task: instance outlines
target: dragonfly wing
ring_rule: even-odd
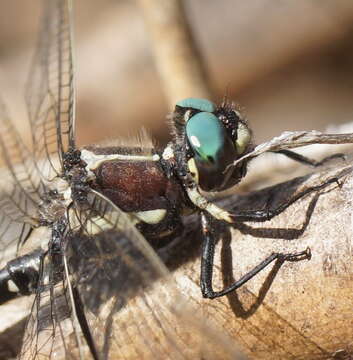
[[[51,255],[47,254],[43,256],[41,264],[38,288],[35,295],[35,299],[26,324],[21,350],[18,357],[20,360],[47,359],[70,359],[74,360],[90,358],[89,350],[85,352],[85,356],[82,355],[85,347],[84,340],[81,329],[76,316],[75,307],[72,295],[72,289],[63,254]]]
[[[32,132],[34,156],[44,177],[49,180],[56,174],[61,174],[64,153],[70,148],[74,148],[74,94],[73,71],[72,38],[70,25],[72,13],[70,2],[59,0],[49,0],[44,2],[44,11],[41,24],[40,35],[30,71],[25,95]],[[42,159],[46,159],[50,161],[43,162]]]
[[[32,155],[25,145],[10,119],[9,115],[5,106],[0,98],[0,158],[5,165],[1,170],[0,183],[0,263],[13,256],[26,238],[31,226],[35,221],[37,207],[41,199],[41,194],[43,193],[44,185],[41,181],[40,175],[34,162]]]
[[[217,346],[208,335],[212,332],[205,329],[204,325],[199,327],[197,312],[188,305],[179,292],[170,274],[160,259],[132,223],[130,218],[102,195],[92,192],[89,196],[89,209],[83,210],[76,208],[70,241],[68,241],[67,254],[69,269],[84,315],[87,331],[86,337],[91,344],[91,350],[97,354],[98,358],[119,359],[195,359],[202,354],[203,358],[234,358],[234,349],[223,347],[221,357],[209,357],[203,353],[202,347],[206,344],[214,344],[214,352]]]

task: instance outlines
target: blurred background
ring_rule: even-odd
[[[220,101],[226,92],[242,107],[254,131],[257,144],[286,130],[324,129],[328,126],[353,121],[353,0],[318,1],[312,0],[255,0],[251,1],[219,0],[194,0],[185,2],[188,18],[203,56],[209,75],[215,100]],[[75,0],[75,38],[77,101],[77,135],[79,145],[136,134],[143,124],[160,145],[169,140],[169,130],[165,123],[166,114],[172,110],[167,105],[154,63],[152,48],[141,10],[136,1],[110,0]],[[41,1],[2,0],[0,15],[0,90],[8,105],[13,119],[25,136],[29,137],[23,100],[23,91],[29,65],[35,44]]]

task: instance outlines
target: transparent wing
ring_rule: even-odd
[[[0,262],[14,255],[18,247],[26,237],[31,226],[35,221],[36,209],[40,199],[40,195],[43,191],[44,185],[42,184],[40,176],[32,157],[13,125],[6,110],[4,103],[0,100],[0,159],[6,168],[1,168],[0,183]]]
[[[37,162],[41,172],[46,179],[50,179],[56,174],[61,174],[63,155],[70,147],[74,147],[74,93],[72,47],[70,20],[72,10],[68,1],[58,0],[48,0],[44,2],[44,9],[37,49],[32,63],[25,95],[32,132],[34,157]],[[43,158],[50,161],[42,162]]]
[[[52,256],[48,255],[43,261],[39,285],[26,327],[19,359],[80,359],[79,349],[83,347],[77,341],[82,337],[81,330],[76,327],[75,318],[73,314],[73,308],[70,296],[70,286],[63,272],[59,273],[52,262],[56,262]]]
[[[100,194],[92,192],[89,196],[89,209],[81,210],[76,208],[70,242],[68,241],[67,254],[69,269],[77,292],[78,302],[84,314],[87,329],[86,339],[91,339],[91,351],[96,353],[100,358],[119,359],[191,359],[200,358],[202,353],[203,358],[234,358],[233,348],[221,348],[222,355],[215,357],[217,347],[203,327],[203,331],[194,324],[202,324],[197,322],[197,311],[191,308],[182,297],[167,269],[130,220],[128,216]],[[212,350],[204,354],[204,347],[213,343]]]
[[[212,328],[201,321],[197,314],[197,309],[192,309],[179,293],[170,275],[161,261],[133,225],[129,218],[107,199],[97,193],[92,192],[84,209],[77,207],[72,209],[70,216],[70,229],[63,238],[61,251],[47,255],[42,267],[40,282],[30,317],[26,329],[20,359],[193,359],[197,358],[212,359],[238,359],[236,349],[214,340]]]

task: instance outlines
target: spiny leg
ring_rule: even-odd
[[[323,190],[328,184],[336,183],[339,187],[341,185],[338,180],[339,179],[335,177],[330,179],[319,185],[310,187],[300,192],[284,202],[273,209],[256,210],[252,210],[233,212],[229,213],[230,218],[231,218],[233,223],[251,221],[260,222],[269,220],[285,211],[288,207],[296,202],[305,196],[313,192]]]
[[[338,182],[338,178],[331,178],[322,184],[305,189],[287,201],[281,204],[273,210],[254,210],[234,212],[228,212],[219,208],[214,204],[209,203],[203,198],[205,202],[199,201],[204,207],[201,216],[202,231],[204,236],[201,263],[201,276],[200,283],[203,297],[212,298],[223,296],[240,287],[248,281],[275,260],[283,261],[298,261],[311,258],[311,253],[309,247],[304,251],[293,253],[274,253],[269,256],[238,280],[226,288],[220,291],[214,291],[212,286],[213,268],[213,262],[215,250],[215,240],[210,221],[212,221],[211,217],[231,223],[250,221],[265,221],[270,219],[279,214],[292,204],[309,193],[323,189],[329,184]]]
[[[293,160],[301,163],[305,165],[308,165],[314,167],[318,167],[323,165],[335,159],[347,160],[345,154],[341,153],[337,153],[326,157],[319,161],[312,159],[290,150],[277,150],[279,151],[274,151],[274,153],[282,154],[288,157]]]
[[[339,186],[341,185],[336,176],[327,180],[322,184],[310,187],[300,192],[275,208],[273,209],[250,210],[242,211],[228,211],[210,202],[204,197],[201,195],[196,187],[191,187],[187,189],[188,195],[193,204],[201,210],[207,211],[210,214],[215,218],[219,220],[224,221],[230,224],[234,224],[240,222],[252,221],[257,222],[261,222],[269,220],[278,215],[288,208],[291,205],[300,199],[312,192],[323,190],[329,184],[335,183]]]
[[[298,261],[311,258],[311,253],[309,247],[304,251],[293,253],[273,253],[257,265],[255,267],[232,284],[221,291],[214,291],[212,286],[213,270],[213,265],[215,250],[215,239],[210,222],[209,215],[202,211],[201,216],[201,220],[203,236],[203,244],[201,262],[201,271],[200,284],[203,297],[212,299],[214,298],[223,296],[235,290],[243,285],[271,263],[277,259],[281,262],[288,261]]]

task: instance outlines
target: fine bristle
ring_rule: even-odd
[[[246,118],[244,114],[244,109],[240,104],[233,101],[228,98],[227,93],[223,98],[222,102],[220,106],[218,106],[218,110],[222,110],[221,109],[226,112],[231,111],[235,111],[242,121],[246,123]]]
[[[142,127],[139,132],[139,133],[133,136],[129,136],[125,138],[106,139],[99,143],[98,146],[105,147],[132,147],[137,148],[150,149],[154,148],[155,144],[154,144],[153,140],[147,130],[143,127]]]

